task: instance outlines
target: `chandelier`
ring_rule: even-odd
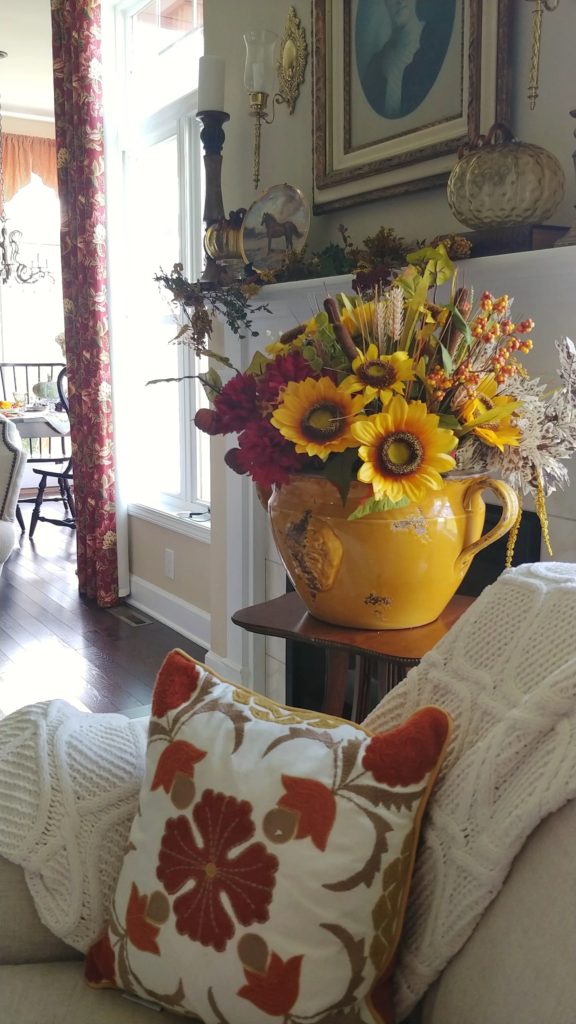
[[[0,97],[0,283],[5,284],[11,282],[22,284],[33,284],[47,277],[54,281],[53,276],[47,267],[41,267],[39,263],[28,266],[20,259],[19,246],[22,233],[19,229],[9,230],[7,223],[8,219],[5,210],[4,168],[3,164],[4,152],[2,126],[2,110]],[[0,59],[7,57],[6,51],[0,51]]]

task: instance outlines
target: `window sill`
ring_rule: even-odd
[[[128,508],[128,515],[134,517],[205,543],[211,543],[211,526],[210,521],[202,522],[195,522],[194,519],[182,518],[179,514],[178,510],[138,503],[129,503]]]

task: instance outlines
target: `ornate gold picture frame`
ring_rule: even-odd
[[[510,49],[512,0],[416,0],[403,6],[394,0],[313,0],[314,150],[314,213],[321,213],[384,197],[410,192],[445,184],[458,149],[467,139],[487,130],[494,121],[508,121],[510,109],[511,72]],[[407,16],[414,18],[409,32],[404,31]],[[393,24],[401,11],[404,24]]]

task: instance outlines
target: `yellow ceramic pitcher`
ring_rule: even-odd
[[[352,521],[347,516],[373,493],[365,484],[353,483],[345,506],[335,486],[323,478],[301,475],[274,489],[268,504],[273,536],[289,577],[311,613],[324,621],[361,629],[393,629],[419,626],[435,620],[453,597],[476,553],[509,531],[519,511],[516,493],[506,483],[483,476],[447,476],[441,490],[429,492],[422,501]],[[482,536],[485,514],[482,491],[490,488],[502,502],[502,515],[497,525]]]

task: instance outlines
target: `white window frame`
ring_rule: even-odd
[[[174,254],[174,262],[180,261],[189,280],[197,280],[202,263],[202,207],[204,186],[200,139],[200,126],[195,117],[197,106],[197,92],[193,91],[161,108],[139,124],[136,138],[124,99],[127,93],[125,71],[128,67],[127,46],[129,19],[143,6],[143,2],[115,3],[110,0],[108,8],[108,26],[114,41],[116,73],[116,118],[120,117],[112,130],[107,131],[108,145],[112,133],[114,153],[109,170],[116,179],[116,210],[120,210],[129,179],[130,155],[138,150],[175,136],[177,141],[180,208],[179,224],[180,252]],[[204,541],[210,540],[210,521],[198,521],[186,514],[192,509],[208,509],[208,503],[199,498],[202,468],[208,455],[205,450],[207,439],[192,426],[196,406],[197,380],[180,382],[179,411],[180,464],[181,492],[177,496],[159,492],[157,499],[131,503],[129,494],[127,510],[129,514]],[[186,346],[178,346],[178,376],[197,372],[197,356]],[[112,299],[114,295],[114,261],[111,261]],[[118,245],[123,245],[119,233],[111,231]],[[117,250],[116,266],[122,261]]]

